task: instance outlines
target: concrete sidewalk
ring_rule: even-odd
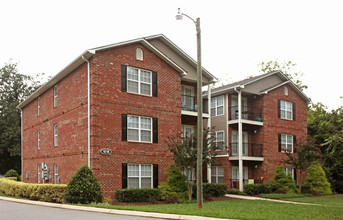
[[[319,204],[307,203],[297,202],[281,200],[271,199],[258,197],[250,196],[241,195],[229,194],[224,195],[227,197],[239,199],[252,200],[262,200],[274,202],[285,203],[291,204],[308,205],[320,206],[324,206],[326,205]]]
[[[191,220],[225,220],[221,218],[216,218],[196,216],[186,215],[170,214],[158,213],[148,212],[134,211],[122,210],[110,209],[90,207],[80,206],[76,206],[64,204],[52,203],[36,201],[30,200],[18,199],[0,196],[0,200],[1,200],[20,203],[27,204],[43,206],[57,208],[61,208],[65,209],[83,211],[103,213],[110,214],[123,215],[134,216],[145,217],[165,219]]]

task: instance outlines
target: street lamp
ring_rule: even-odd
[[[183,16],[185,16],[194,22],[194,23],[196,27],[197,45],[197,208],[201,209],[202,207],[203,202],[202,183],[202,166],[203,160],[202,162],[203,148],[203,132],[202,109],[202,78],[201,55],[201,38],[200,21],[200,17],[195,20],[185,14],[180,12],[180,8],[178,8],[178,13],[176,16],[176,20],[182,20]]]

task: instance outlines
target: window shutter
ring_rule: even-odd
[[[127,141],[127,114],[122,114],[122,141]]]
[[[296,182],[297,178],[297,175],[296,168],[294,168],[294,179],[297,185],[297,180]]]
[[[281,118],[281,100],[278,100],[278,118]]]
[[[127,188],[127,163],[122,163],[122,186],[123,190],[125,188]]]
[[[123,92],[127,92],[127,66],[125,65],[121,65],[121,84],[122,90]]]
[[[281,152],[281,134],[278,134],[278,151]]]
[[[153,70],[152,75],[152,95],[153,97],[157,97],[158,92],[157,91],[157,86],[158,88],[157,83],[157,72],[154,72]]]
[[[295,122],[296,118],[296,103],[293,102],[292,104],[293,108],[293,119]]]
[[[296,142],[296,135],[293,135],[293,153],[296,153],[296,145],[297,147]]]
[[[158,164],[153,164],[153,188],[157,188],[158,186]]]
[[[153,118],[153,143],[158,143],[158,118]]]

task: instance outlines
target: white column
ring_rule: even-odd
[[[211,129],[212,128],[211,125],[211,84],[208,84],[208,109],[209,117],[207,123],[207,127]],[[207,177],[208,183],[211,183],[211,166],[209,163],[207,166]],[[208,139],[210,136],[210,134],[208,134]]]
[[[239,190],[242,191],[243,191],[243,162],[242,158],[243,150],[243,140],[242,136],[243,136],[242,126],[242,122],[241,120],[242,116],[242,112],[241,105],[242,107],[241,100],[241,92],[239,89],[238,96],[238,135],[239,141],[238,139],[239,145],[238,143],[239,153]]]

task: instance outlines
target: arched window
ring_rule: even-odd
[[[144,61],[143,60],[143,50],[141,48],[137,48],[136,51],[136,60]]]
[[[288,88],[286,87],[285,86],[284,91],[285,96],[288,96]]]

